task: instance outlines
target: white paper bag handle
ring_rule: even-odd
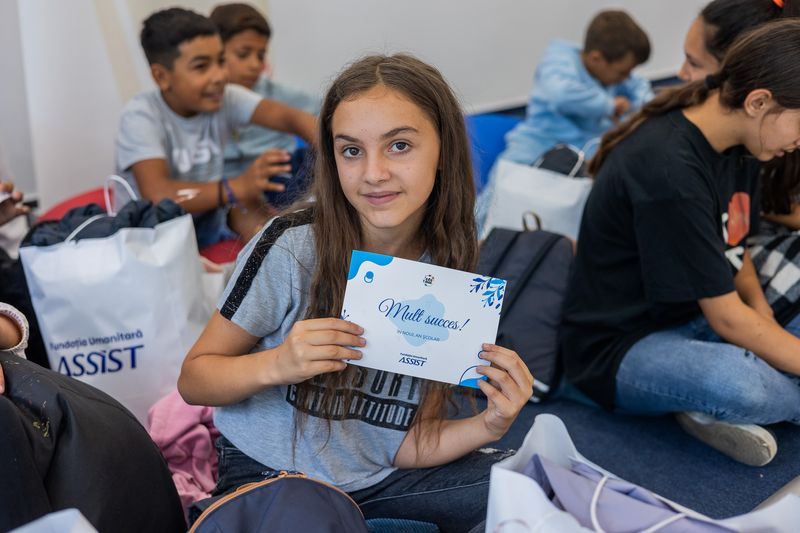
[[[73,241],[80,232],[89,225],[93,222],[102,218],[110,216],[106,214],[98,214],[89,218],[82,223],[67,236],[64,242],[69,242]]]
[[[110,175],[106,180],[104,186],[104,197],[106,210],[109,215],[113,216],[117,214],[113,209],[110,197],[110,186],[111,182],[115,182],[123,186],[131,200],[137,200],[138,197],[128,182],[123,178],[117,175]]]
[[[601,143],[602,139],[602,137],[596,137],[591,139],[585,143],[581,150],[584,154],[584,155],[588,152],[593,148]]]
[[[572,145],[563,143],[558,143],[550,149],[552,150],[560,148],[565,148],[575,153],[577,159],[574,165],[566,175],[568,177],[575,177],[575,176],[585,161],[585,151]],[[535,162],[531,166],[539,168],[544,161],[546,152]],[[595,139],[588,142],[592,143]]]
[[[610,475],[603,475],[596,487],[593,494],[590,505],[590,516],[593,528],[596,533],[605,533],[599,523],[597,508],[599,504],[599,497],[606,482],[610,479]],[[688,516],[684,513],[677,513],[665,519],[642,531],[641,533],[654,533],[670,524]]]

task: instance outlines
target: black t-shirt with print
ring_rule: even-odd
[[[697,127],[687,120],[680,109],[647,121],[612,151],[599,172],[583,214],[575,262],[566,301],[562,335],[562,350],[565,371],[570,381],[604,407],[613,409],[616,373],[623,358],[632,345],[650,333],[690,321],[701,313],[696,300],[734,292],[734,277],[741,265],[746,236],[758,228],[758,164],[741,146],[717,154]]]

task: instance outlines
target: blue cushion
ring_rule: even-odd
[[[502,114],[487,113],[466,116],[466,125],[471,144],[471,152],[475,174],[476,187],[478,192],[483,188],[488,179],[489,172],[497,157],[505,148],[504,135],[521,121],[519,117]]]

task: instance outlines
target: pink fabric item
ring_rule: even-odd
[[[148,412],[148,432],[166,459],[184,509],[194,502],[207,497],[216,484],[218,460],[214,444],[220,433],[213,424],[213,408],[187,405],[176,390],[155,403]]]

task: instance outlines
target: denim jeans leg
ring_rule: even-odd
[[[490,449],[481,449],[448,464],[430,468],[397,470],[379,483],[371,487],[350,493],[351,497],[358,503],[367,518],[399,518],[434,523],[444,532],[464,532],[470,530],[486,518],[490,469],[493,464],[513,454],[513,452]]]
[[[260,481],[277,473],[277,471],[256,461],[245,454],[223,436],[219,436],[216,445],[219,460],[218,475],[218,480],[213,492],[212,497],[225,494],[247,483]]]
[[[800,388],[795,380],[778,371],[750,352],[734,345],[715,340],[710,329],[703,318],[682,326],[654,333],[637,342],[626,354],[619,368],[616,380],[616,405],[621,411],[642,414],[659,414],[682,411],[696,411],[708,414],[718,419],[736,423],[770,424],[785,421],[800,423]]]

